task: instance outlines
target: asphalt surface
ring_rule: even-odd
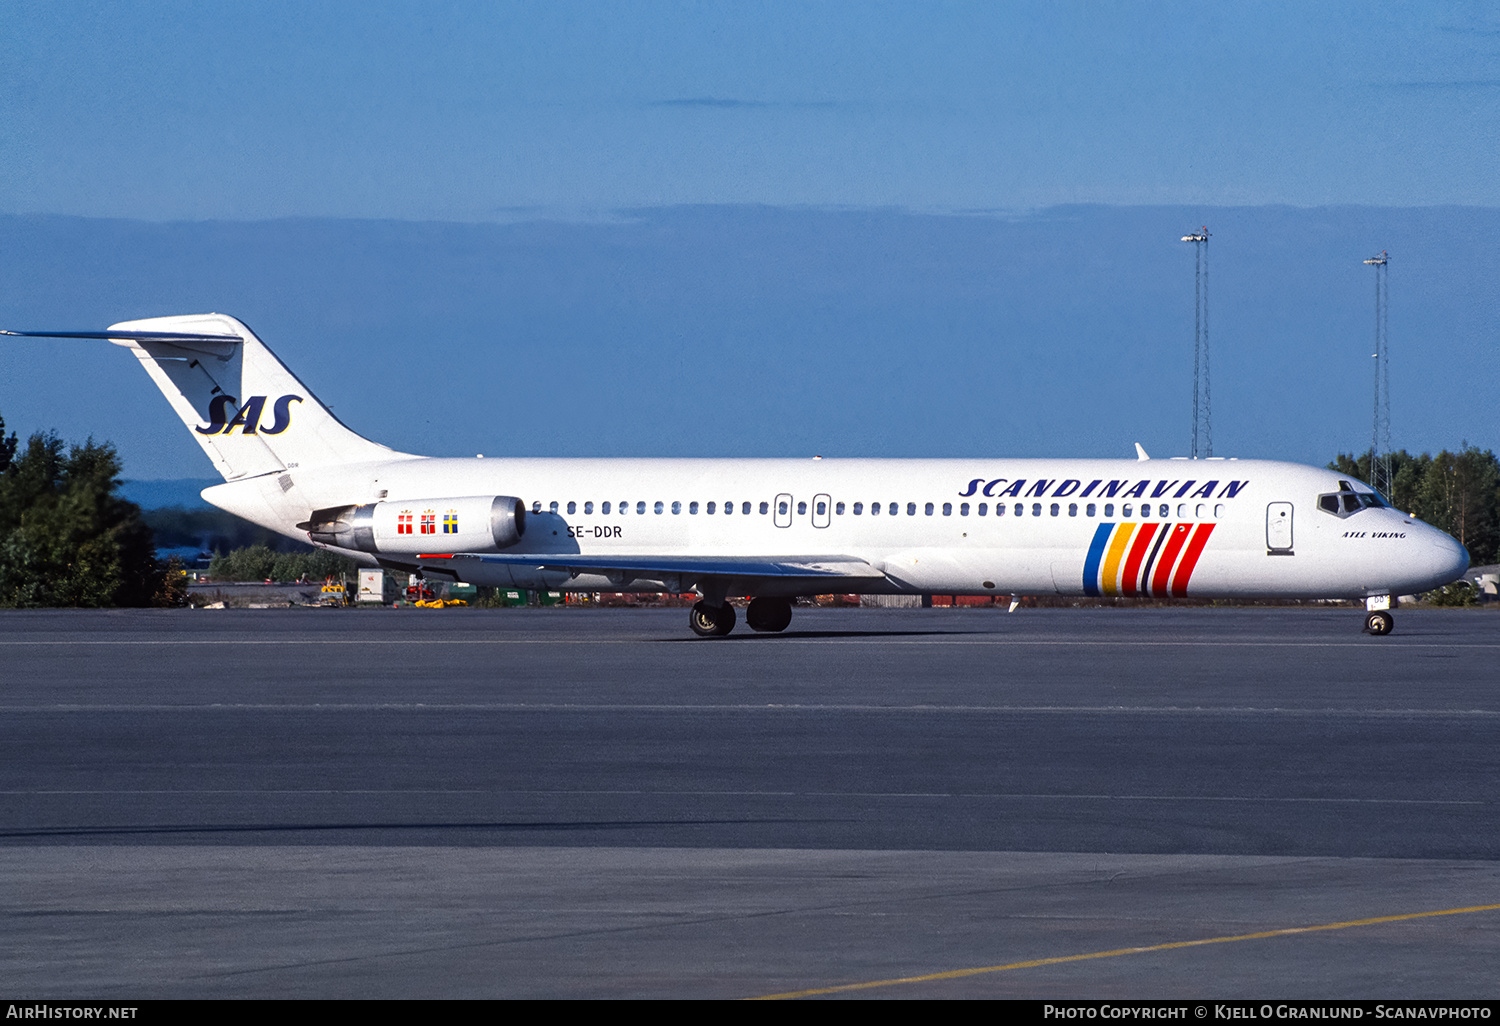
[[[1500,615],[1489,611],[1398,611],[1395,635],[1367,638],[1357,610],[799,610],[786,635],[693,639],[683,610],[27,611],[0,614],[0,978],[25,997],[291,996],[748,997],[1203,940],[1210,943],[849,991],[852,996],[1202,997],[1496,997],[1500,909],[1241,940],[1223,938],[1500,903]]]

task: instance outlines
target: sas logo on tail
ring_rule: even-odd
[[[290,394],[279,397],[273,405],[273,423],[267,427],[261,427],[259,422],[267,400],[267,396],[251,396],[230,420],[229,408],[236,403],[235,397],[225,394],[221,394],[214,397],[209,406],[209,424],[205,427],[198,427],[193,430],[203,435],[230,434],[238,427],[244,435],[264,434],[275,435],[284,432],[289,427],[291,402],[304,402],[303,397]]]

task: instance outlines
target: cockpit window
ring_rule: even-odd
[[[1318,496],[1318,505],[1321,510],[1341,518],[1347,517],[1368,508],[1386,508],[1386,503],[1375,492],[1355,492],[1347,481],[1339,481],[1340,491],[1335,493],[1326,493]]]

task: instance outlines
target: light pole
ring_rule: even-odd
[[[1388,253],[1383,251],[1377,256],[1362,262],[1376,268],[1375,309],[1375,331],[1373,424],[1370,469],[1370,485],[1382,495],[1390,499],[1392,486],[1390,409],[1389,404],[1389,366],[1387,325],[1388,297]]]
[[[1195,323],[1194,346],[1193,413],[1191,458],[1196,459],[1200,453],[1200,427],[1201,429],[1203,456],[1212,457],[1211,404],[1209,363],[1208,297],[1208,231],[1204,225],[1199,231],[1183,236],[1181,241],[1195,244]]]

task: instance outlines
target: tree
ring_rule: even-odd
[[[3,475],[10,466],[17,448],[17,436],[13,433],[6,437],[4,429],[5,424],[2,416],[0,419],[0,475]]]
[[[34,434],[22,449],[0,432],[0,607],[150,605],[172,595],[172,588],[163,589],[165,568],[156,562],[150,530],[141,522],[139,508],[117,495],[120,467],[114,447],[89,439],[82,445],[68,446],[54,434]]]
[[[1500,461],[1493,452],[1465,444],[1456,453],[1445,450],[1434,457],[1426,453],[1415,457],[1403,450],[1392,454],[1393,485],[1388,499],[1398,508],[1455,536],[1469,551],[1472,565],[1489,565],[1500,559]],[[1339,454],[1328,468],[1367,481],[1369,477],[1370,453],[1359,455]]]

